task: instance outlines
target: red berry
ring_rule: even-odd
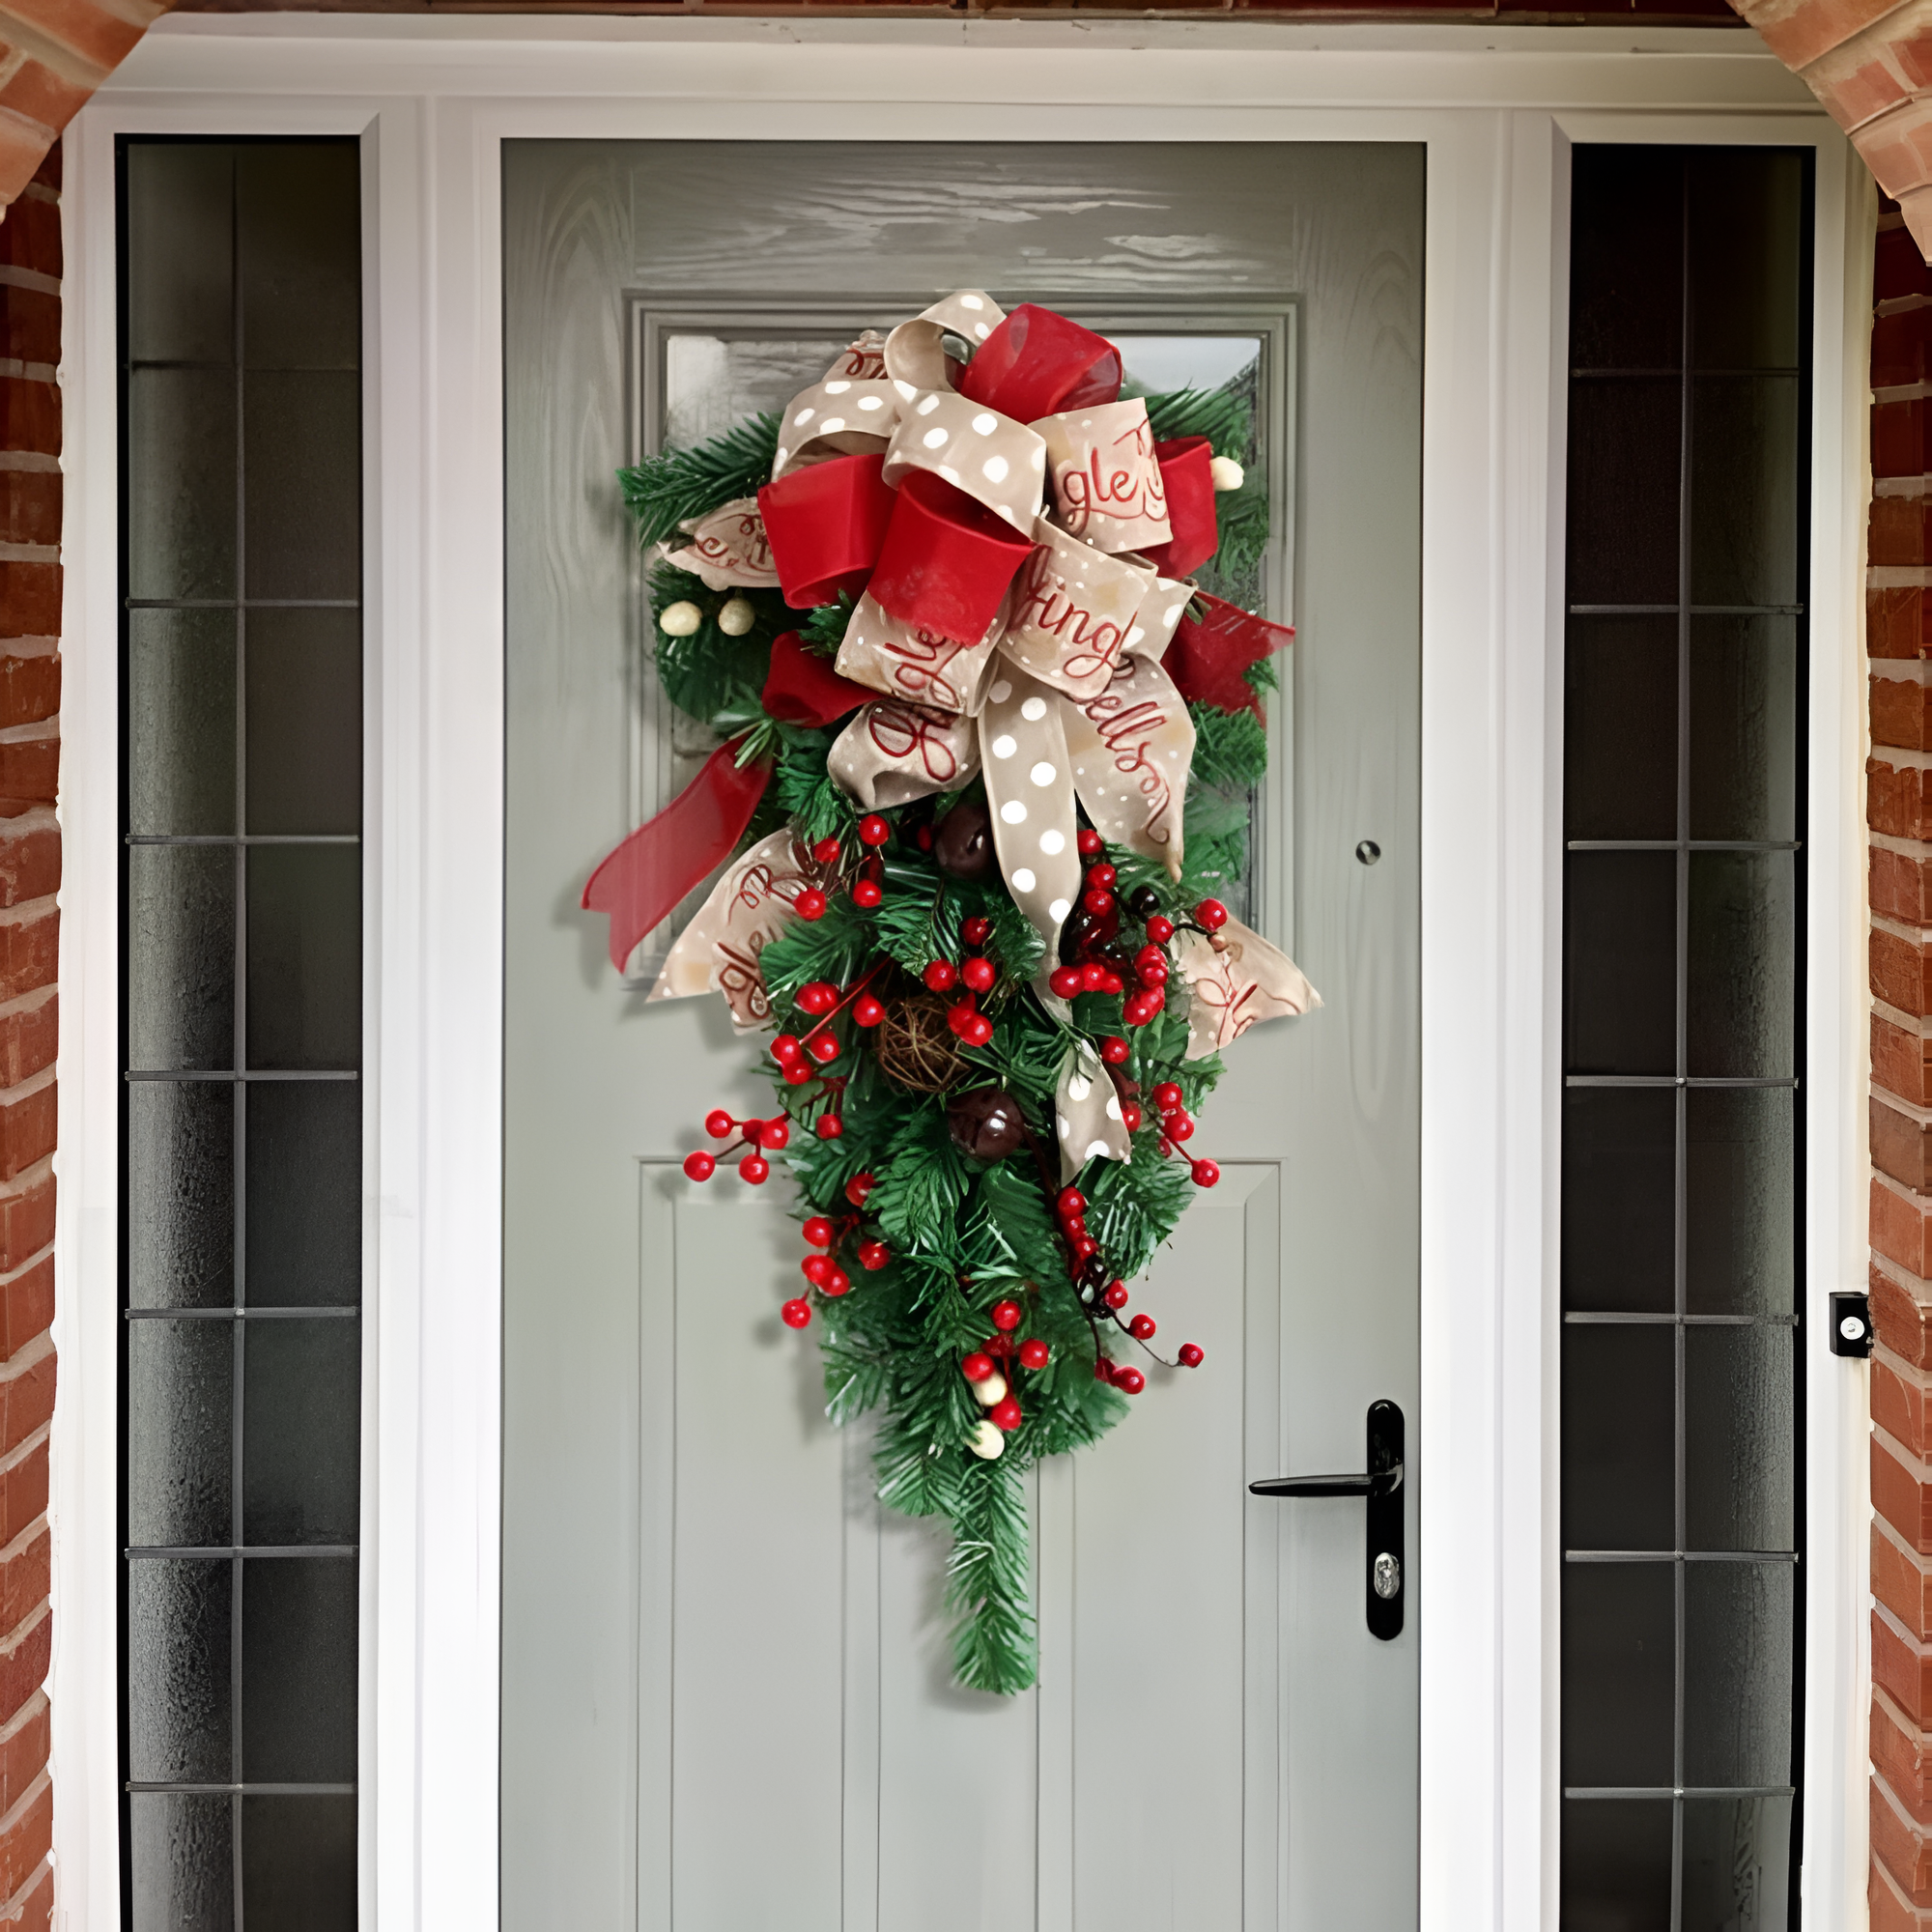
[[[834,1264],[826,1254],[816,1253],[803,1259],[800,1264],[802,1272],[812,1285],[822,1287],[831,1277],[835,1271]]]
[[[1101,1299],[1107,1307],[1116,1311],[1125,1306],[1129,1298],[1129,1292],[1122,1281],[1116,1279],[1108,1284],[1102,1293]]]
[[[1114,895],[1103,888],[1090,888],[1083,893],[1081,903],[1086,910],[1097,917],[1105,915],[1114,907]]]
[[[1151,1317],[1143,1312],[1134,1316],[1128,1325],[1129,1333],[1136,1339],[1144,1342],[1151,1339],[1156,1331],[1156,1323]]]
[[[793,910],[802,919],[808,922],[815,922],[823,917],[828,903],[826,894],[815,888],[810,888],[799,894],[793,903]]]
[[[1123,991],[1123,983],[1120,977],[1111,971],[1103,971],[1098,990],[1107,995],[1118,995]]]
[[[934,838],[931,825],[923,824],[917,828],[915,836],[916,843],[923,852],[929,852],[933,849]]]
[[[1071,999],[1084,989],[1084,973],[1082,968],[1075,966],[1064,966],[1054,970],[1049,977],[1049,984],[1052,991],[1061,999]]]
[[[1090,961],[1079,968],[1083,991],[1102,991],[1109,976],[1106,968],[1098,963]]]
[[[862,1242],[858,1250],[858,1258],[862,1266],[868,1271],[873,1271],[885,1266],[891,1258],[891,1252],[886,1243],[875,1239]]]
[[[816,842],[812,847],[812,858],[822,864],[833,864],[840,858],[842,849],[839,840],[836,838],[828,837]]]
[[[1093,888],[1110,889],[1116,885],[1118,878],[1117,869],[1109,864],[1102,863],[1091,867],[1086,874],[1086,883]]]
[[[1077,838],[1077,850],[1082,857],[1093,857],[1102,851],[1104,842],[1097,832],[1090,828],[1084,828],[1079,831]]]
[[[1144,1116],[1142,1108],[1135,1102],[1127,1101],[1122,1103],[1122,1122],[1129,1132],[1137,1131],[1143,1123]]]
[[[1056,1200],[1056,1208],[1062,1216],[1083,1215],[1088,1205],[1087,1199],[1078,1188],[1068,1185],[1061,1190]]]
[[[1166,1118],[1163,1124],[1167,1134],[1173,1141],[1179,1143],[1191,1138],[1197,1126],[1192,1118],[1183,1112],[1176,1112]]]
[[[849,1291],[851,1284],[849,1277],[842,1271],[835,1268],[822,1286],[822,1292],[829,1296],[837,1297],[842,1295]]]
[[[1227,907],[1217,899],[1209,898],[1202,901],[1194,909],[1195,920],[1202,926],[1210,931],[1218,929],[1226,923],[1230,916]]]
[[[1018,1428],[1022,1421],[1022,1412],[1016,1400],[1009,1395],[988,1408],[987,1419],[1004,1432],[1009,1432]]]
[[[840,1138],[843,1132],[842,1120],[838,1114],[829,1112],[820,1116],[816,1123],[816,1133],[819,1138],[829,1140]]]
[[[1070,1243],[1087,1235],[1088,1230],[1084,1214],[1062,1215],[1062,1233]]]
[[[683,1170],[687,1177],[695,1181],[708,1180],[716,1171],[717,1162],[713,1155],[703,1151],[695,1151],[684,1157]]]
[[[1151,965],[1166,965],[1165,952],[1157,946],[1150,944],[1141,948],[1134,956],[1134,963],[1137,971]]]
[[[1069,1237],[1069,1245],[1077,1259],[1084,1261],[1098,1251],[1098,1243],[1089,1235],[1082,1233]]]
[[[768,1178],[770,1171],[769,1163],[759,1154],[749,1154],[739,1162],[738,1170],[742,1179],[750,1184],[762,1184]]]
[[[1138,1368],[1126,1367],[1117,1371],[1113,1378],[1114,1385],[1126,1395],[1133,1396],[1143,1391],[1146,1386],[1146,1378]]]
[[[781,1311],[781,1318],[786,1324],[796,1329],[805,1327],[810,1320],[810,1306],[805,1299],[790,1299],[783,1304]]]
[[[1174,922],[1164,915],[1156,914],[1149,918],[1146,928],[1151,941],[1163,945],[1172,939],[1175,931]]]
[[[1190,1343],[1181,1345],[1178,1352],[1178,1360],[1181,1366],[1192,1368],[1200,1366],[1205,1358],[1204,1351],[1199,1346]]]
[[[785,1065],[782,1076],[787,1085],[799,1086],[808,1083],[814,1077],[811,1066],[802,1058]]]
[[[835,1224],[827,1217],[815,1215],[807,1219],[802,1226],[802,1235],[809,1244],[820,1248],[829,1248],[836,1236]]]
[[[839,1048],[838,1041],[833,1034],[827,1032],[814,1035],[808,1043],[807,1050],[815,1061],[822,1065],[828,1064],[838,1056]]]
[[[952,988],[958,976],[952,962],[942,959],[935,959],[926,965],[922,975],[924,984],[933,992],[944,992]]]
[[[1050,1359],[1050,1350],[1046,1343],[1036,1338],[1022,1343],[1018,1351],[1018,1359],[1022,1367],[1036,1372],[1046,1367]]]
[[[1101,1060],[1110,1065],[1121,1065],[1129,1058],[1130,1050],[1128,1042],[1119,1036],[1109,1036],[1102,1038],[1099,1048]]]
[[[784,1117],[779,1117],[757,1124],[754,1134],[758,1145],[768,1150],[781,1150],[788,1145],[789,1133],[789,1122]]]
[[[995,1373],[995,1364],[991,1356],[983,1351],[976,1351],[964,1357],[960,1366],[965,1378],[973,1382],[984,1381]]]
[[[851,1009],[851,1017],[857,1026],[868,1029],[879,1025],[885,1016],[885,1009],[882,1003],[867,992],[860,996]]]
[[[1183,1094],[1177,1082],[1163,1081],[1152,1088],[1150,1095],[1155,1106],[1163,1115],[1179,1108],[1183,1102]]]
[[[1137,973],[1144,986],[1151,988],[1164,987],[1169,978],[1169,968],[1164,960],[1157,960],[1137,966]]]
[[[975,1014],[977,1009],[973,997],[969,995],[952,1004],[948,1011],[948,1025],[957,1035],[962,1034],[965,1027]]]
[[[962,923],[962,935],[967,944],[973,946],[983,946],[991,934],[992,924],[990,920],[982,916],[972,916]]]
[[[859,837],[862,842],[870,847],[878,847],[886,842],[890,835],[890,827],[887,820],[877,814],[869,814],[861,819],[858,829]]]
[[[1164,1158],[1174,1154],[1174,1145],[1163,1132],[1158,1139],[1157,1145],[1159,1153]]]
[[[994,1031],[992,1023],[982,1014],[975,1014],[960,1024],[958,1030],[960,1037],[966,1044],[976,1047],[984,1046],[991,1038]]]
[[[1191,1162],[1192,1179],[1197,1186],[1210,1187],[1216,1184],[1220,1178],[1220,1169],[1214,1160],[1204,1158]]]
[[[852,894],[853,900],[858,906],[867,909],[874,908],[881,902],[883,895],[881,888],[876,882],[862,878],[853,885]]]
[[[731,1134],[738,1122],[724,1109],[714,1109],[706,1117],[705,1127],[708,1134],[715,1138],[724,1138]]]
[[[990,1319],[995,1328],[1008,1333],[1017,1326],[1022,1317],[1022,1311],[1017,1303],[1009,1299],[1003,1299],[995,1304],[990,1312]]]
[[[1157,1016],[1165,1002],[1159,995],[1142,991],[1132,995],[1123,1003],[1122,1015],[1124,1023],[1131,1027],[1145,1026]]]
[[[782,1034],[776,1037],[772,1042],[770,1050],[775,1060],[783,1065],[798,1061],[804,1049],[796,1035]]]
[[[983,957],[973,957],[966,960],[960,968],[960,978],[971,990],[980,993],[990,990],[996,982],[997,973],[992,963]]]
[[[856,1208],[863,1208],[869,1194],[876,1184],[875,1177],[869,1171],[856,1175],[847,1182],[844,1190],[847,1200]]]
[[[800,1010],[813,1016],[821,1016],[834,1010],[838,1001],[838,989],[828,982],[816,981],[802,985],[795,997],[795,1004]]]

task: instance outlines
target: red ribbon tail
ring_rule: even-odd
[[[1293,627],[1272,623],[1202,591],[1195,596],[1204,612],[1201,618],[1183,617],[1162,663],[1176,688],[1187,700],[1205,702],[1231,713],[1246,709],[1260,716],[1261,702],[1245,675],[1247,668],[1293,640]]]
[[[762,797],[772,770],[769,760],[754,759],[741,767],[735,762],[735,747],[727,742],[713,753],[691,784],[676,799],[619,844],[598,865],[584,888],[582,907],[610,915],[610,957],[620,973],[636,948],[709,872],[731,854]]]

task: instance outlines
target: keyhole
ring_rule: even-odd
[[[1381,855],[1381,848],[1375,840],[1366,838],[1357,843],[1354,854],[1359,863],[1366,867],[1375,865]]]

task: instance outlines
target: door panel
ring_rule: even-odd
[[[1421,151],[1399,146],[980,147],[527,143],[505,148],[507,665],[503,1923],[512,1927],[974,1932],[995,1927],[1395,1932],[1415,1922],[1416,1634],[1427,1580],[1410,1574],[1405,1633],[1382,1644],[1365,1631],[1361,1503],[1251,1499],[1252,1477],[1360,1466],[1368,1403],[1401,1403],[1415,1441]],[[871,1502],[866,1432],[824,1423],[813,1344],[776,1320],[800,1247],[774,1189],[691,1188],[674,1167],[708,1105],[758,1112],[768,1092],[714,1001],[646,1007],[604,963],[602,924],[575,907],[586,871],[674,780],[679,747],[654,722],[636,558],[611,476],[657,423],[696,436],[782,377],[800,334],[688,330],[656,361],[639,349],[650,317],[742,316],[780,294],[809,313],[905,314],[957,285],[1056,301],[1147,334],[1203,335],[1264,312],[1281,331],[1271,488],[1286,516],[1269,563],[1270,611],[1299,627],[1271,713],[1276,767],[1256,810],[1278,845],[1257,875],[1263,924],[1292,945],[1328,1007],[1242,1041],[1199,1136],[1226,1178],[1193,1205],[1136,1301],[1208,1355],[1201,1371],[1155,1380],[1105,1442],[1039,1470],[1034,1486],[1040,1685],[1005,1702],[952,1688],[940,1607],[945,1540]],[[1411,1465],[1406,1489],[1410,1557],[1424,1476]]]

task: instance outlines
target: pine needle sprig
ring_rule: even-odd
[[[677,535],[681,524],[753,494],[769,479],[777,448],[780,418],[773,412],[749,416],[723,435],[695,448],[668,450],[617,472],[624,501],[636,522],[639,546],[645,548]]]

